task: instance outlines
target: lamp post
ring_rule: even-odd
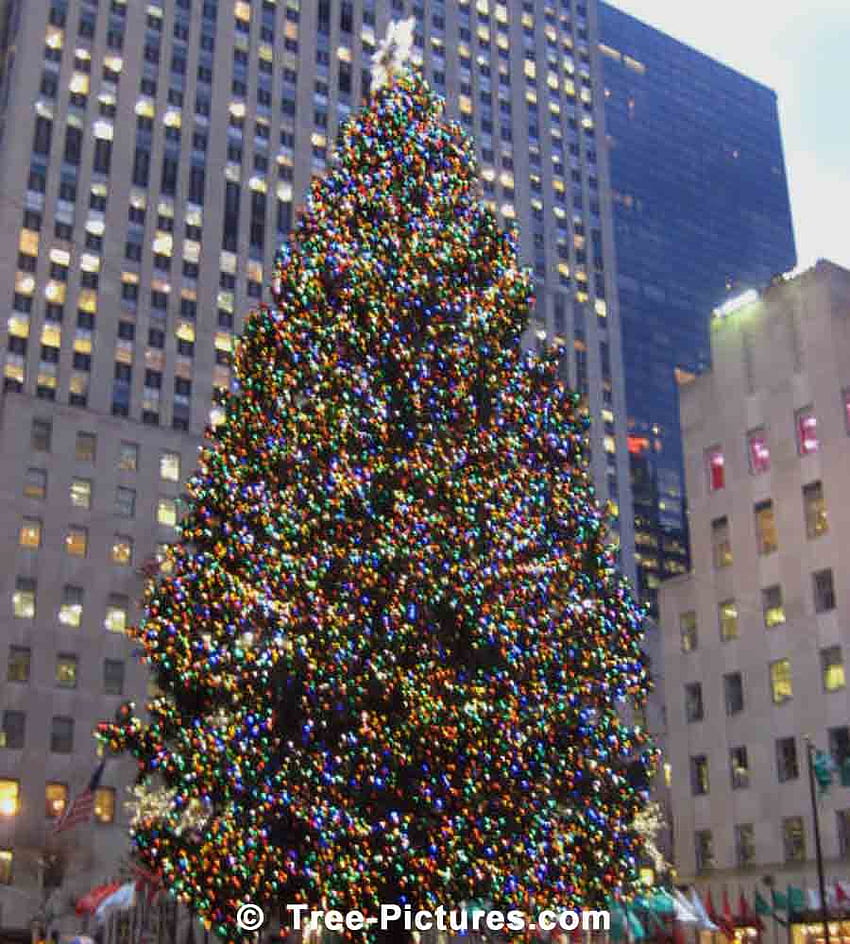
[[[822,851],[814,765],[814,754],[815,750],[810,737],[806,736],[806,746],[810,793],[812,809],[816,862],[820,899],[821,918],[823,926],[825,944],[830,944],[830,937]],[[789,927],[790,925],[790,911],[789,913]]]

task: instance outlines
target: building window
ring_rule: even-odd
[[[814,539],[828,532],[828,524],[822,483],[818,481],[804,486],[802,492],[807,539]]]
[[[163,497],[158,500],[157,509],[157,521],[159,524],[171,527],[175,527],[177,523],[177,504],[174,499]]]
[[[792,684],[791,664],[789,659],[785,658],[771,662],[770,667],[770,679],[773,704],[782,704],[788,701],[793,697]]]
[[[709,793],[709,776],[708,761],[705,755],[691,756],[690,762],[692,791],[693,795],[705,795]]]
[[[68,799],[68,788],[66,784],[54,782],[47,782],[45,789],[45,815],[51,819],[57,819],[63,815],[67,807]]]
[[[13,881],[13,851],[10,849],[0,849],[0,885],[11,885]]]
[[[136,493],[135,489],[119,486],[116,490],[116,506],[115,510],[117,515],[128,518],[132,518],[135,514]]]
[[[713,843],[713,839],[711,830],[700,830],[695,833],[695,854],[696,868],[698,872],[707,872],[714,868],[715,863]]]
[[[725,485],[725,462],[723,452],[720,446],[716,446],[706,450],[706,466],[708,487],[709,491],[717,491],[723,489]]]
[[[747,789],[749,786],[749,770],[747,750],[745,746],[734,747],[730,751],[730,762],[731,784],[733,790]]]
[[[110,695],[119,695],[123,694],[125,667],[123,661],[119,660],[106,659],[104,662],[104,693]]]
[[[42,523],[40,519],[25,517],[22,521],[21,527],[19,533],[19,546],[24,548],[35,549],[40,548],[41,539]]]
[[[31,649],[27,647],[12,645],[9,649],[7,668],[7,682],[27,683],[30,677],[31,661]]]
[[[85,557],[87,553],[88,533],[86,528],[78,526],[70,526],[66,535],[65,542],[66,551],[69,556],[80,557]]]
[[[820,650],[824,690],[828,692],[838,691],[845,687],[845,674],[841,646],[831,646]]]
[[[713,520],[711,525],[712,531],[712,556],[714,569],[721,569],[730,566],[733,560],[728,520],[725,516]]]
[[[114,539],[111,550],[111,558],[113,563],[122,566],[129,566],[132,564],[133,552],[133,541],[130,536],[117,534]]]
[[[696,611],[688,611],[680,615],[680,628],[681,648],[683,652],[691,652],[696,650],[698,641],[697,634],[697,618]]]
[[[799,768],[796,741],[795,737],[784,737],[776,740],[775,744],[778,782],[782,783],[797,779],[799,775]]]
[[[52,436],[52,424],[51,420],[38,418],[34,418],[32,422],[31,431],[31,447],[33,451],[50,452]]]
[[[801,815],[783,818],[782,827],[784,858],[787,863],[800,863],[805,861],[806,856],[804,823]]]
[[[72,753],[73,749],[74,733],[74,722],[73,718],[61,716],[54,716],[52,719],[50,741],[50,750],[54,753],[63,753],[67,754]]]
[[[0,817],[8,817],[17,815],[19,810],[20,796],[20,785],[18,780],[10,779],[0,779]]]
[[[70,494],[71,504],[75,507],[86,509],[90,509],[91,505],[92,489],[92,484],[91,480],[79,478],[74,478],[71,483]]]
[[[26,720],[26,714],[22,711],[9,709],[3,712],[2,720],[3,726],[0,736],[0,746],[7,749],[18,750],[23,748],[25,744]]]
[[[767,628],[772,628],[784,624],[786,620],[782,594],[782,589],[780,585],[772,585],[772,586],[762,589],[761,594],[764,623]]]
[[[768,555],[778,550],[778,541],[773,503],[769,499],[755,504],[754,509],[754,514],[757,544],[758,555]]]
[[[850,809],[845,809],[836,811],[837,827],[837,831],[839,846],[839,856],[844,859],[850,858]]]
[[[109,597],[104,624],[105,628],[110,632],[125,633],[128,625],[128,610],[129,602],[126,596],[118,594],[113,594]]]
[[[23,493],[25,497],[37,500],[42,500],[46,497],[47,481],[47,473],[44,469],[36,468],[29,468],[26,474]]]
[[[114,822],[115,816],[115,792],[114,788],[108,787],[100,787],[96,789],[94,796],[94,818],[96,822],[107,824]]]
[[[726,710],[727,715],[734,715],[744,710],[744,694],[742,676],[740,672],[735,672],[724,675],[724,694]]]
[[[55,681],[57,686],[63,688],[77,688],[78,661],[76,655],[70,654],[59,654],[57,657],[55,673]]]
[[[722,641],[728,641],[733,640],[738,638],[738,609],[735,600],[727,600],[718,604],[718,615],[720,634]]]
[[[847,774],[846,765],[849,758],[850,760],[850,727],[843,726],[828,729],[828,745],[829,753],[836,767],[842,774],[842,785],[846,785],[845,780]]]
[[[119,470],[131,472],[136,472],[138,467],[138,444],[132,442],[122,441],[119,447],[119,451],[117,465]]]
[[[739,824],[735,826],[735,845],[736,865],[740,868],[745,868],[750,867],[755,864],[756,859],[755,838],[754,828],[753,824]]]
[[[748,433],[748,451],[750,470],[753,475],[758,475],[766,473],[770,470],[770,453],[767,441],[765,429],[757,429]]]
[[[75,456],[78,461],[83,462],[94,463],[96,458],[96,435],[88,432],[78,432],[76,438]]]
[[[58,616],[61,623],[66,626],[77,628],[81,625],[82,617],[84,592],[83,588],[70,585],[66,585],[63,590],[63,597]]]
[[[817,420],[812,407],[797,411],[796,418],[796,427],[798,451],[801,456],[811,455],[817,452],[819,448],[819,442],[817,430]]]
[[[15,589],[13,593],[13,611],[16,618],[25,619],[33,619],[36,614],[36,582],[33,578],[17,577]]]
[[[162,453],[160,459],[160,477],[162,481],[178,482],[180,478],[180,454],[168,451]]]
[[[814,608],[816,613],[821,613],[830,611],[835,608],[836,603],[832,570],[828,568],[813,573],[812,577]]]
[[[701,683],[697,682],[693,682],[685,685],[685,712],[687,722],[692,723],[702,721],[704,716]]]

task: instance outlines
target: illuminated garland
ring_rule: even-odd
[[[135,632],[162,691],[143,723],[129,706],[100,735],[114,749],[132,751],[158,802],[138,805],[133,837],[139,857],[223,937],[238,940],[234,914],[240,902],[313,904],[373,911],[382,900],[429,906],[487,899],[500,909],[600,904],[633,889],[641,843],[632,821],[646,803],[645,776],[655,757],[644,732],[624,720],[623,705],[643,702],[650,686],[640,649],[642,614],[615,569],[583,455],[587,424],[575,397],[557,381],[557,351],[540,359],[522,354],[520,341],[532,303],[531,282],[518,265],[515,243],[481,202],[472,146],[419,77],[408,72],[383,89],[345,130],[337,163],[313,190],[288,247],[281,251],[273,286],[276,304],[250,316],[234,362],[240,392],[226,402],[226,421],[210,435],[189,488],[190,507],[166,574],[147,584],[144,620]]]

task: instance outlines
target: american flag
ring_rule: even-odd
[[[92,775],[86,788],[77,795],[54,826],[54,833],[59,833],[72,829],[78,824],[86,822],[91,818],[94,808],[95,792],[99,786],[105,764],[102,760]]]

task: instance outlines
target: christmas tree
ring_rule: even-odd
[[[559,353],[523,354],[521,339],[533,301],[530,277],[519,268],[515,243],[481,201],[473,147],[417,74],[394,66],[389,57],[368,107],[345,127],[336,161],[322,181],[315,181],[290,243],[281,252],[273,283],[274,302],[249,316],[234,361],[237,391],[225,400],[225,421],[207,434],[178,542],[169,552],[166,572],[149,581],[137,636],[160,689],[143,722],[129,705],[99,735],[115,750],[129,750],[138,758],[140,783],[133,837],[138,857],[223,937],[240,939],[234,916],[242,901],[277,907],[281,902],[376,912],[378,903],[406,903],[425,908],[487,898],[497,909],[598,906],[633,889],[642,842],[633,820],[643,807],[653,748],[622,707],[642,702],[650,685],[640,649],[642,614],[617,570],[588,473],[585,445],[588,420],[558,377]]]

